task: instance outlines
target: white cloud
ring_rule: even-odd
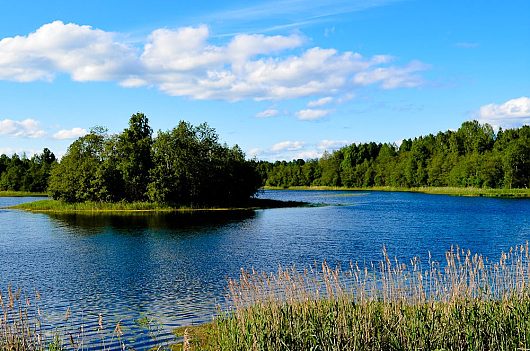
[[[330,112],[329,110],[317,109],[306,109],[296,112],[296,114],[299,120],[304,120],[308,121],[315,120],[322,118],[328,115]]]
[[[308,107],[316,107],[323,106],[330,103],[334,100],[333,97],[331,97],[327,96],[329,97],[325,97],[315,100],[311,101],[308,103]]]
[[[318,150],[325,150],[329,151],[338,149],[346,145],[352,143],[346,140],[331,140],[323,139],[325,140],[321,140],[317,145]]]
[[[279,113],[280,112],[276,109],[267,109],[256,114],[256,117],[261,118],[268,118],[277,116]]]
[[[11,148],[13,147],[0,147],[0,155],[4,155],[11,156],[14,154],[19,154],[17,155],[21,156],[25,154],[28,158],[38,153],[42,151],[40,151],[33,149]]]
[[[44,136],[46,133],[39,127],[39,122],[33,119],[26,119],[19,121],[9,119],[0,120],[0,135],[5,135],[18,137],[22,137],[35,138]]]
[[[254,148],[249,150],[247,154],[258,159],[271,161],[284,160],[288,161],[296,159],[303,159],[305,160],[319,158],[326,151],[331,152],[351,143],[350,141],[344,140],[333,140],[325,139],[315,143],[309,143],[302,141],[283,141],[275,144],[268,148]]]
[[[60,130],[53,135],[54,140],[55,139],[61,140],[68,139],[75,139],[79,137],[83,136],[87,134],[87,130],[82,128],[77,127],[68,130],[62,129],[64,130]]]
[[[423,84],[423,79],[416,73],[426,70],[429,66],[418,61],[414,61],[403,67],[380,67],[368,71],[357,73],[353,79],[356,84],[363,85],[369,85],[379,83],[383,89],[408,88],[418,87]]]
[[[276,152],[283,151],[285,150],[292,151],[301,149],[304,145],[304,142],[298,141],[283,141],[273,145],[271,148],[271,151]]]
[[[520,126],[524,124],[530,124],[530,98],[523,96],[521,97],[509,100],[501,104],[488,104],[481,107],[478,113],[479,118],[481,122],[485,122],[497,127],[513,127]]]
[[[52,80],[57,73],[68,73],[74,81],[116,80],[124,79],[128,72],[138,69],[136,57],[134,49],[114,40],[114,34],[93,28],[89,26],[81,26],[73,23],[65,24],[60,20],[44,25],[34,32],[26,36],[19,36],[7,38],[0,40],[0,79],[17,81]]]
[[[76,81],[114,81],[125,87],[154,86],[168,95],[205,99],[239,100],[243,99],[276,100],[327,94],[344,94],[353,87],[374,84],[379,84],[385,89],[404,87],[415,87],[422,84],[422,79],[417,73],[428,67],[416,60],[403,67],[387,65],[394,57],[387,55],[364,57],[358,53],[317,47],[303,48],[307,40],[300,35],[281,35],[243,34],[235,35],[224,45],[212,45],[209,28],[205,25],[174,29],[158,29],[152,32],[140,49],[120,40],[118,34],[72,23],[55,22],[44,25],[29,35],[10,37],[0,40],[0,80],[11,80],[23,82],[39,80],[53,80],[58,74],[66,74]]]

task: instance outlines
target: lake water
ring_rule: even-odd
[[[274,271],[281,265],[303,267],[325,260],[330,263],[367,262],[380,259],[383,244],[390,255],[405,259],[415,256],[426,258],[430,253],[435,259],[443,260],[445,251],[455,244],[494,259],[511,246],[525,243],[530,237],[530,200],[478,198],[386,192],[306,191],[263,191],[259,197],[329,204],[322,207],[289,208],[233,212],[218,211],[196,214],[117,216],[67,216],[35,214],[12,210],[0,210],[0,290],[5,291],[8,284],[30,291],[38,290],[42,297],[41,305],[49,321],[59,322],[69,306],[74,313],[74,325],[84,324],[86,330],[95,330],[99,312],[110,325],[122,319],[126,336],[137,332],[139,328],[134,321],[143,316],[154,319],[165,332],[177,326],[199,323],[210,320],[224,299],[227,277],[237,277],[241,268]],[[0,198],[0,208],[33,199],[29,198]],[[150,340],[145,336],[128,342],[138,349],[147,348]]]

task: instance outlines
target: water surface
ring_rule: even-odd
[[[390,255],[405,259],[418,255],[425,258],[430,252],[435,259],[443,259],[445,251],[455,244],[495,259],[510,246],[525,243],[530,237],[530,200],[460,197],[394,192],[302,191],[263,191],[260,197],[330,204],[323,207],[288,208],[251,211],[121,216],[54,215],[36,214],[12,210],[0,210],[0,290],[10,283],[27,291],[40,290],[45,312],[53,319],[63,315],[68,307],[81,316],[88,328],[95,328],[98,312],[111,322],[122,320],[130,334],[135,330],[135,320],[145,315],[159,322],[164,330],[177,326],[209,321],[215,313],[217,304],[223,304],[227,277],[237,277],[241,268],[275,271],[278,265],[304,267],[325,260],[331,263],[366,262],[380,259],[381,247],[386,246]],[[26,198],[0,198],[0,208],[32,199]],[[136,348],[146,348],[149,342],[142,340],[131,341]]]

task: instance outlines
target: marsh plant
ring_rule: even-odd
[[[345,269],[325,264],[301,271],[294,268],[280,269],[274,274],[242,271],[239,279],[229,281],[229,296],[233,309],[213,322],[212,348],[223,350],[505,350],[528,349],[530,345],[530,270],[529,249],[528,245],[515,247],[502,254],[498,261],[492,262],[481,256],[455,247],[447,252],[444,265],[429,258],[424,267],[417,257],[406,263],[391,259],[384,249],[381,262],[362,267],[353,263]]]
[[[229,307],[209,324],[175,330],[175,335],[180,339],[169,342],[155,335],[159,329],[151,319],[143,317],[136,321],[137,325],[147,330],[154,341],[153,349],[190,350],[521,350],[530,348],[530,252],[527,244],[502,253],[498,261],[491,261],[479,255],[454,247],[447,251],[444,264],[430,259],[422,262],[418,257],[405,262],[390,258],[385,249],[379,262],[361,266],[352,262],[344,268],[323,263],[301,271],[295,267],[280,268],[274,274],[242,270],[239,278],[228,280]],[[63,324],[55,329],[44,322],[39,306],[40,295],[36,292],[31,298],[10,287],[0,297],[2,316],[0,323],[0,350],[124,350],[130,348],[124,337],[121,323],[107,328],[102,315],[96,315],[98,321],[87,328],[78,323],[66,323],[71,317],[70,309],[66,311]]]
[[[0,309],[1,313],[0,326],[0,350],[25,351],[46,350],[50,351],[67,350],[121,350],[132,349],[124,336],[125,332],[121,321],[114,323],[107,323],[103,315],[90,313],[83,315],[74,315],[69,307],[59,318],[49,318],[40,307],[41,296],[38,290],[28,296],[22,289],[18,289],[8,286],[5,292],[0,290]],[[170,343],[167,339],[162,340],[161,336],[162,330],[150,328],[148,337],[152,339],[148,343],[155,350],[168,350]],[[148,323],[154,324],[151,318]]]

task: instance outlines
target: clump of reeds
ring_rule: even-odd
[[[327,263],[302,271],[293,268],[280,268],[276,274],[242,271],[239,279],[229,281],[229,296],[233,310],[218,318],[213,325],[217,349],[224,350],[465,350],[505,350],[528,349],[530,345],[530,270],[529,249],[528,245],[515,247],[502,255],[498,261],[491,262],[481,256],[454,247],[446,253],[446,261],[443,265],[430,259],[423,265],[417,257],[405,263],[390,259],[385,250],[379,263],[361,267],[353,263],[346,269],[332,268]]]
[[[38,291],[31,295],[27,295],[20,288],[16,289],[9,285],[5,293],[0,289],[0,351],[33,351],[84,350],[88,349],[95,350],[125,350],[126,348],[121,322],[117,323],[113,328],[106,328],[102,314],[97,315],[97,325],[93,328],[86,328],[82,320],[73,321],[71,309],[67,309],[63,317],[54,324],[47,320],[39,305],[41,297]],[[159,350],[166,349],[166,345],[156,345]]]

